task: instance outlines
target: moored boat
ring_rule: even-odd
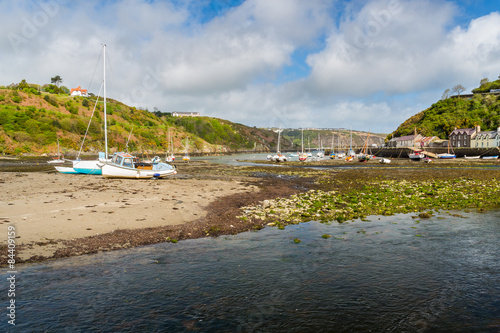
[[[151,163],[139,162],[137,158],[125,152],[119,152],[113,154],[111,161],[106,161],[101,164],[102,174],[104,178],[118,178],[141,179],[159,178],[176,174],[177,173],[175,168],[169,164],[161,162],[157,163]]]
[[[497,159],[498,157],[498,155],[494,155],[496,156],[482,156],[482,159]]]

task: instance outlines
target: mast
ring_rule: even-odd
[[[280,128],[278,131],[278,141],[277,150],[277,154],[281,153],[280,152],[280,141],[281,127]]]
[[[106,101],[106,67],[105,63],[106,55],[106,44],[102,44],[103,46],[103,89],[104,113],[104,126],[105,132],[104,130],[105,136],[105,158],[107,161],[109,154],[108,156],[108,151],[107,130],[107,122]]]
[[[302,154],[304,153],[304,149],[303,136],[303,127],[301,130],[301,136],[302,134],[301,141],[302,148],[301,152]]]

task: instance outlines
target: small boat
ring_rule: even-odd
[[[280,139],[282,130],[281,128],[277,131],[278,133],[278,137],[277,152],[276,154],[272,156],[270,160],[276,162],[285,162],[287,161],[287,157],[280,152]]]
[[[350,162],[353,161],[354,158],[351,154],[349,157],[348,155],[345,159],[346,162]]]
[[[498,157],[498,155],[494,156],[482,156],[482,159],[497,159]]]
[[[289,157],[299,157],[299,154],[297,153],[289,153]]]
[[[378,161],[382,164],[387,164],[391,163],[391,160],[386,158],[382,158]]]
[[[189,162],[190,160],[190,158],[188,154],[189,140],[188,136],[186,139],[186,141],[185,154],[182,159],[183,159],[183,161]]]
[[[124,152],[113,153],[112,161],[106,161],[101,164],[102,174],[104,178],[113,178],[146,179],[159,178],[177,174],[176,168],[168,164],[160,162],[155,164],[151,163],[139,162],[136,157]]]
[[[52,164],[64,164],[65,162],[65,160],[60,156],[59,141],[57,137],[57,142],[58,152],[57,157],[52,160],[48,161],[47,162],[47,163]]]
[[[304,148],[303,131],[303,127],[301,130],[301,153],[299,155],[299,161],[303,161],[302,162],[307,160],[308,156],[305,152],[304,154]]]
[[[464,158],[467,159],[480,159],[481,156],[468,156],[464,155]]]
[[[455,159],[457,155],[449,153],[444,153],[442,154],[437,154],[438,158],[443,159]]]
[[[420,161],[425,158],[425,155],[423,154],[421,150],[417,151],[415,151],[409,155],[410,160],[416,161]]]
[[[443,159],[455,159],[456,157],[456,155],[454,153],[452,148],[451,147],[452,152],[450,154],[450,145],[448,140],[448,152],[446,153],[441,154],[437,154],[438,158]]]
[[[432,161],[432,159],[428,157],[426,157],[422,160],[426,163],[431,163]]]

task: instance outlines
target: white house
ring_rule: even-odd
[[[87,89],[83,89],[79,86],[76,88],[72,88],[70,94],[72,96],[79,96],[88,97]]]
[[[198,112],[172,112],[172,116],[177,117],[199,117],[200,115],[200,113]]]
[[[500,145],[500,127],[498,127],[497,130],[493,131],[487,131],[477,132],[474,138],[471,139],[471,147],[486,148],[495,147],[499,147]]]

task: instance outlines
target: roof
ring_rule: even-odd
[[[457,135],[464,134],[468,135],[472,135],[476,133],[476,128],[468,128],[466,129],[455,129],[455,130],[451,132],[449,136],[453,135],[453,134]]]
[[[495,138],[498,133],[497,131],[483,131],[485,132],[481,132],[477,133],[475,138],[477,139],[488,138]]]
[[[83,94],[87,94],[87,89],[82,89],[81,86],[76,87],[78,88],[72,88],[70,92],[70,94],[74,92],[75,91],[79,91]]]
[[[416,139],[416,137],[420,136],[420,134],[416,135],[409,135],[396,138],[396,141],[412,141]]]

